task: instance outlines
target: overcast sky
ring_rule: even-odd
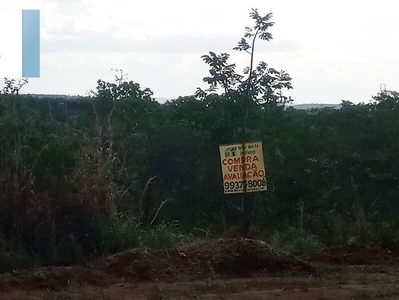
[[[112,81],[114,74],[113,69],[123,69],[129,79],[151,89],[156,97],[176,98],[180,96],[192,95],[197,87],[206,87],[202,80],[208,73],[208,66],[201,60],[201,56],[209,51],[231,53],[231,62],[237,64],[239,71],[249,64],[249,55],[231,50],[243,36],[245,27],[253,24],[249,16],[250,8],[258,8],[260,14],[273,13],[274,26],[270,31],[273,35],[273,41],[258,41],[255,59],[267,62],[270,67],[288,72],[293,78],[293,90],[286,94],[293,96],[294,104],[311,103],[339,103],[343,100],[367,103],[380,89],[380,84],[386,84],[386,89],[399,91],[399,3],[395,0],[364,1],[352,0],[317,1],[313,0],[294,0],[276,1],[254,0],[250,1],[204,0],[200,1],[158,0],[135,1],[121,0],[1,0],[0,8],[41,9],[41,77],[37,79],[32,78],[22,92],[31,93],[85,95],[95,87],[97,79]]]

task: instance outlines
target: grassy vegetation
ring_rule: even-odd
[[[77,263],[134,247],[166,248],[198,238],[245,235],[265,239],[280,251],[295,255],[312,253],[326,246],[346,243],[353,236],[358,243],[397,244],[399,235],[398,212],[398,158],[396,154],[399,146],[399,98],[395,92],[376,97],[374,103],[354,105],[346,103],[341,110],[326,109],[310,113],[269,106],[252,107],[248,129],[253,138],[263,140],[269,191],[249,195],[243,207],[242,195],[223,195],[218,145],[237,141],[236,124],[229,114],[234,108],[228,100],[212,95],[200,101],[190,97],[182,97],[161,105],[151,98],[152,92],[128,81],[109,83],[99,81],[97,91],[92,97],[73,100],[53,99],[37,99],[21,95],[0,94],[0,229],[0,272],[42,265]],[[249,217],[251,231],[242,231],[243,220]]]

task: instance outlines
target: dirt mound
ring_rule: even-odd
[[[169,249],[155,252],[134,250],[118,254],[104,259],[100,259],[91,263],[88,267],[110,273],[115,276],[133,278],[137,280],[151,280],[163,278],[178,278],[182,276],[194,278],[198,278],[215,274],[229,274],[237,276],[245,276],[256,273],[277,274],[282,274],[287,272],[294,273],[310,272],[312,269],[311,265],[286,256],[274,251],[264,243],[260,241],[248,239],[220,239],[216,241],[204,242],[183,247]]]
[[[105,273],[90,269],[76,266],[69,267],[50,267],[27,270],[16,271],[12,273],[8,273],[0,274],[0,290],[16,287],[28,290],[33,289],[44,289],[55,290],[72,283],[76,284],[91,284],[99,286],[111,282],[109,276]]]
[[[339,246],[326,249],[305,258],[306,261],[328,263],[333,264],[356,265],[373,265],[390,264],[399,263],[399,247],[389,247],[391,248],[375,246],[355,245],[347,245],[345,246]]]
[[[173,266],[173,262],[163,259],[159,252],[152,252],[148,250],[138,249],[134,249],[107,257],[98,259],[84,266],[89,269],[93,269],[105,272],[109,275],[116,277],[137,281],[144,281],[170,277],[176,277],[176,272],[172,271]]]
[[[59,288],[71,283],[103,285],[123,281],[144,281],[157,280],[202,279],[218,274],[222,275],[243,276],[264,274],[279,275],[286,273],[294,274],[311,272],[313,268],[310,264],[300,261],[292,257],[288,257],[274,251],[263,242],[249,239],[220,239],[215,241],[209,241],[182,247],[158,251],[153,251],[142,249],[135,249],[107,257],[97,259],[82,266],[60,267],[53,267],[7,273],[0,275],[0,288],[8,287],[35,288],[46,288],[50,289]]]

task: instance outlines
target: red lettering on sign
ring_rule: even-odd
[[[222,164],[225,165],[242,165],[246,163],[250,163],[259,162],[259,160],[258,156],[254,155],[256,156],[234,157],[236,158],[226,158],[222,160]]]

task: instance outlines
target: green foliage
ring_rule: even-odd
[[[15,249],[4,250],[0,252],[0,273],[6,272],[10,272],[14,270],[32,268],[38,265],[33,256],[25,250],[21,248],[17,248]]]
[[[105,255],[118,252],[127,249],[139,246],[140,240],[140,223],[127,211],[123,213],[115,211],[113,211],[110,218],[107,220],[99,219],[96,226],[97,230],[96,237],[97,248],[101,255]]]
[[[126,99],[129,100],[140,100],[144,102],[152,102],[154,101],[152,97],[153,93],[150,89],[146,88],[143,90],[141,89],[139,84],[132,81],[127,81],[127,75],[121,70],[115,70],[121,74],[115,74],[115,82],[106,82],[102,80],[98,80],[96,90],[91,92],[94,101],[94,105],[96,112],[96,116],[100,118],[106,117],[111,118],[118,102]]]
[[[188,240],[190,236],[186,235],[179,225],[179,223],[175,221],[176,222],[167,223],[163,222],[154,226],[156,227],[146,229],[141,232],[140,239],[140,245],[146,247],[156,249],[165,249],[173,247],[178,245],[178,244]]]
[[[286,231],[280,232],[276,232],[273,238],[272,244],[273,244],[275,248],[281,251],[290,255],[308,255],[320,251],[324,247],[317,236],[305,231],[302,229],[298,229],[294,227],[289,227]]]
[[[206,55],[201,56],[205,63],[211,67],[209,71],[211,76],[203,78],[204,82],[209,83],[209,88],[205,90],[198,88],[195,95],[200,99],[204,99],[221,88],[223,98],[239,105],[241,109],[248,110],[252,102],[259,105],[277,105],[284,106],[288,103],[293,102],[291,98],[283,95],[283,89],[292,89],[291,78],[289,74],[284,71],[278,71],[274,68],[270,68],[267,63],[261,61],[256,67],[254,66],[255,46],[257,39],[268,41],[272,39],[272,34],[268,31],[270,27],[274,26],[274,22],[269,22],[273,15],[270,13],[262,17],[256,9],[252,9],[250,16],[254,21],[254,26],[245,28],[244,36],[233,50],[244,51],[250,55],[250,63],[244,70],[242,75],[236,72],[236,65],[228,62],[230,54],[224,53],[218,55],[211,51]]]
[[[261,126],[256,126],[254,120],[261,117],[262,113],[266,110],[276,110],[284,108],[286,104],[292,102],[291,98],[283,95],[283,90],[288,89],[292,89],[291,78],[289,74],[284,71],[278,71],[274,68],[270,68],[266,62],[262,61],[256,66],[254,62],[255,56],[255,44],[258,39],[268,41],[272,39],[272,34],[268,31],[275,23],[270,21],[272,14],[268,14],[262,17],[256,9],[252,9],[250,16],[255,23],[252,28],[246,26],[244,36],[233,50],[243,51],[250,55],[250,61],[248,66],[244,69],[243,74],[236,73],[236,65],[228,61],[230,55],[226,53],[222,53],[218,55],[211,51],[206,55],[201,56],[204,62],[210,66],[209,73],[211,75],[202,79],[209,85],[208,89],[197,88],[195,95],[197,98],[209,103],[214,99],[220,98],[223,102],[227,102],[229,106],[229,114],[227,122],[231,122],[234,125],[229,130],[234,132],[234,138],[227,139],[226,142],[243,142],[261,138],[259,130]],[[251,222],[250,217],[254,208],[251,203],[253,202],[252,195],[247,195],[243,203],[244,223],[241,225],[248,231]],[[217,93],[220,88],[222,91],[220,95]],[[218,143],[223,143],[220,139]]]
[[[26,78],[24,78],[17,80],[13,78],[13,79],[8,78],[4,78],[4,86],[1,92],[4,94],[18,95],[21,88],[28,83],[28,79]]]
[[[190,228],[229,229],[239,224],[243,218],[241,195],[223,196],[218,145],[240,138],[241,132],[236,125],[241,112],[234,102],[226,101],[222,96],[212,95],[201,101],[191,96],[178,98],[161,105],[152,100],[138,97],[118,99],[101,118],[96,118],[95,110],[102,105],[94,98],[67,102],[68,109],[57,109],[59,99],[45,101],[22,96],[0,95],[0,127],[2,131],[0,153],[0,185],[2,242],[7,248],[1,251],[4,258],[13,261],[10,255],[20,255],[47,263],[71,263],[141,245],[158,248],[168,247],[188,238],[174,220]],[[257,228],[257,234],[277,230],[280,234],[275,236],[276,244],[285,251],[295,254],[314,251],[322,245],[343,244],[352,236],[359,242],[387,243],[398,241],[397,202],[399,179],[397,154],[399,121],[397,97],[392,93],[392,97],[367,104],[348,104],[340,110],[324,110],[309,112],[290,110],[261,109],[247,119],[252,135],[264,141],[269,191],[255,195],[251,200],[254,208],[250,216],[253,228]],[[150,224],[155,215],[160,224],[155,226]]]

